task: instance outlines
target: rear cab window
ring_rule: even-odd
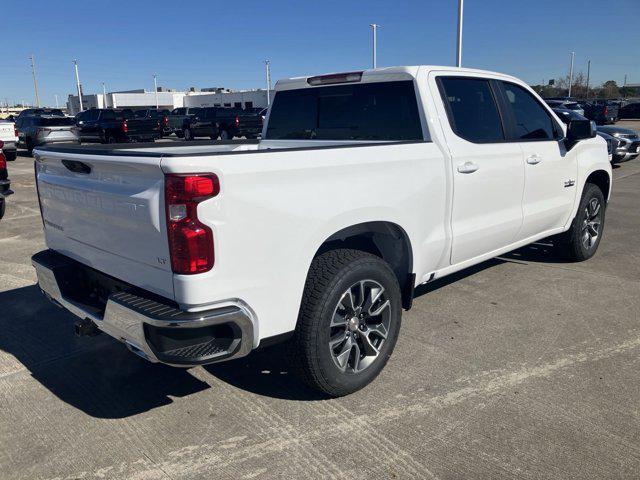
[[[277,91],[272,106],[265,139],[276,140],[354,140],[377,141],[424,141],[424,139],[413,80],[324,86],[292,90]]]

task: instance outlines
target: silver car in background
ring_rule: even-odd
[[[74,117],[41,115],[43,116],[29,116],[21,120],[18,130],[18,146],[27,149],[30,155],[35,147],[49,144],[66,143],[79,143],[79,140]]]

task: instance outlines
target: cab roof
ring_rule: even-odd
[[[329,76],[335,76],[351,74],[362,74],[360,82],[348,82],[351,83],[364,83],[390,81],[410,80],[416,78],[419,71],[427,74],[432,71],[446,71],[452,73],[470,73],[485,76],[499,77],[522,82],[514,77],[500,73],[476,69],[448,66],[426,65],[420,65],[416,66],[397,66],[347,72],[336,72],[317,75],[295,77],[278,80],[275,86],[275,91],[308,88],[315,88],[308,83],[308,79]]]

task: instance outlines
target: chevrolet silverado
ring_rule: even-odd
[[[387,68],[280,80],[260,140],[179,142],[159,145],[66,146],[36,148],[35,169],[47,248],[33,257],[40,287],[49,300],[77,315],[77,333],[106,332],[149,361],[178,366],[191,366],[242,357],[258,347],[286,340],[293,367],[307,383],[331,396],[347,395],[374,380],[390,358],[400,331],[401,310],[411,308],[414,288],[552,235],[557,248],[571,261],[583,261],[594,255],[602,238],[606,207],[611,189],[611,171],[606,145],[588,119],[563,123],[523,81],[499,73],[448,67],[417,66]]]

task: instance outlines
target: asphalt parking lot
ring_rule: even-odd
[[[472,478],[639,478],[640,466],[640,159],[615,167],[613,193],[607,213],[605,233],[597,256],[581,264],[562,263],[545,244],[535,244],[419,289],[413,309],[404,315],[402,332],[393,357],[377,381],[360,392],[341,399],[323,399],[300,385],[288,370],[278,346],[226,364],[184,370],[149,364],[109,337],[75,338],[72,316],[50,304],[39,292],[29,257],[44,247],[31,158],[21,156],[8,166],[15,194],[9,200],[6,217],[0,222],[0,479],[83,479],[302,478],[309,479]],[[626,124],[640,130],[640,121]]]

